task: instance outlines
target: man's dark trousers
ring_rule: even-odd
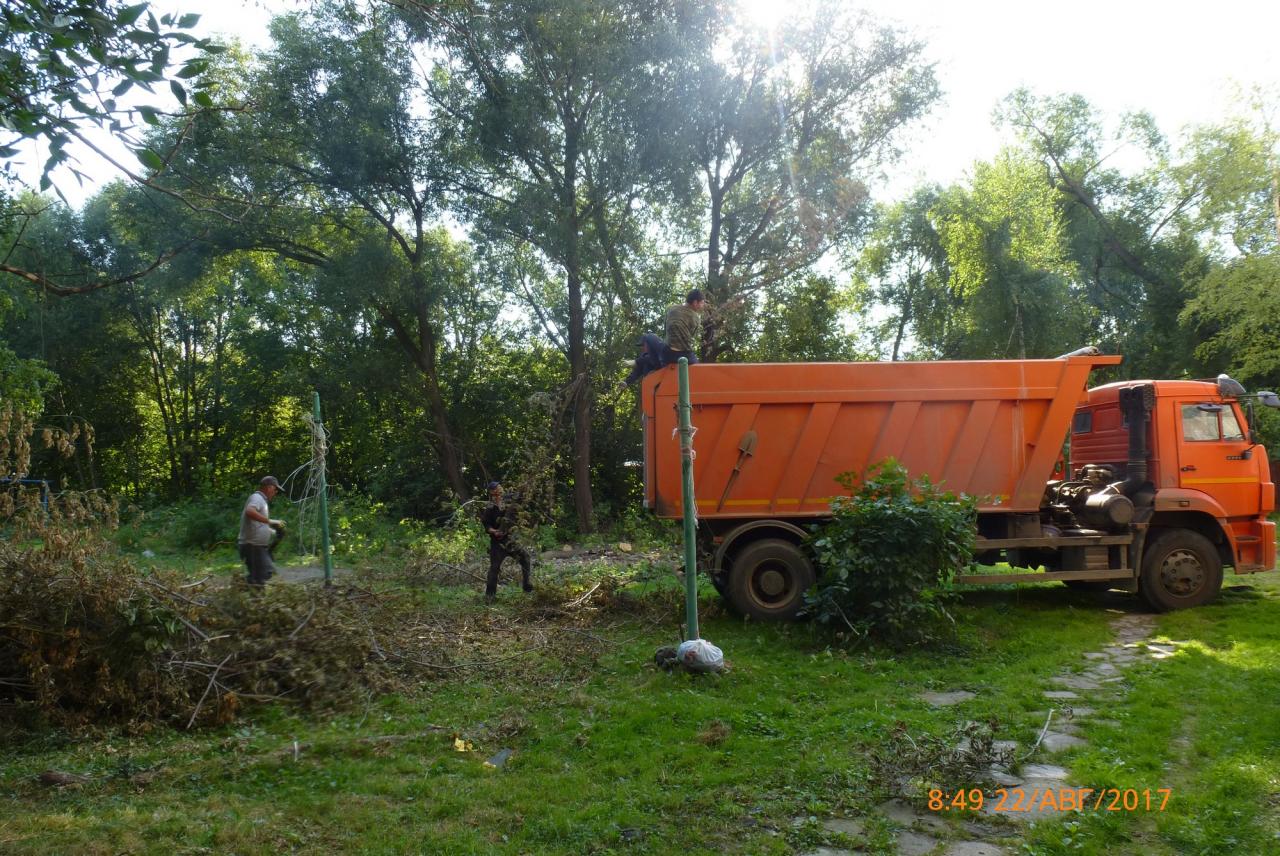
[[[661,360],[663,366],[676,364],[681,357],[686,358],[691,366],[698,363],[698,357],[691,351],[675,351],[669,345],[664,347]]]
[[[531,590],[531,558],[526,549],[511,539],[498,540],[491,538],[489,553],[490,565],[486,582],[486,597],[491,598],[495,596],[500,568],[503,561],[509,556],[517,559],[521,565],[523,586],[526,591]]]
[[[260,545],[246,544],[239,544],[239,553],[247,568],[247,580],[250,585],[263,586],[274,575],[275,569],[269,547]]]

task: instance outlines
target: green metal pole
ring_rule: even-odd
[[[693,463],[693,427],[691,423],[691,409],[688,359],[680,358],[678,362],[679,420],[683,485],[683,515],[684,537],[687,639],[700,639],[698,623],[697,600],[696,500],[694,490]]]
[[[326,462],[323,455],[318,463],[319,471],[318,475],[319,487],[319,512],[321,531],[325,586],[331,586],[333,565],[330,546],[330,534],[327,498]],[[317,432],[322,430],[320,393],[315,390],[313,402],[313,417]]]

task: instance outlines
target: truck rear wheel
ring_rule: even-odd
[[[728,598],[733,607],[743,615],[759,620],[789,620],[797,615],[804,603],[804,594],[814,583],[816,578],[812,564],[799,548],[790,542],[779,539],[763,539],[747,546],[733,558],[727,589]]]
[[[1211,542],[1198,532],[1185,529],[1168,529],[1147,542],[1142,561],[1140,591],[1145,601],[1157,612],[1203,605],[1216,597],[1222,585],[1223,573],[1221,558]]]

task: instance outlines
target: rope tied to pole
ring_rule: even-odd
[[[311,413],[305,413],[301,418],[311,435],[311,458],[285,480],[286,485],[298,474],[305,470],[306,474],[301,497],[296,501],[299,506],[299,550],[313,554],[319,552],[321,535],[319,495],[322,489],[327,489],[326,459],[328,447],[327,432]]]

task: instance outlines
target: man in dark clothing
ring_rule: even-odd
[[[674,364],[682,357],[686,358],[691,366],[698,362],[695,352],[696,343],[700,340],[702,328],[701,313],[706,303],[703,293],[698,289],[693,289],[687,295],[685,304],[672,306],[666,312],[665,319],[667,343],[662,355],[662,365]]]
[[[503,501],[503,489],[500,483],[494,481],[489,483],[490,503],[481,514],[481,521],[490,538],[489,556],[490,565],[486,582],[485,602],[492,602],[496,597],[497,582],[502,562],[509,556],[517,559],[521,566],[524,592],[534,591],[531,581],[531,559],[528,551],[513,538],[510,531],[512,524]]]
[[[621,382],[619,389],[631,386],[641,380],[649,373],[661,367],[661,356],[665,347],[665,343],[653,333],[644,333],[641,338],[639,343],[641,351],[635,361],[631,372],[625,380]]]

